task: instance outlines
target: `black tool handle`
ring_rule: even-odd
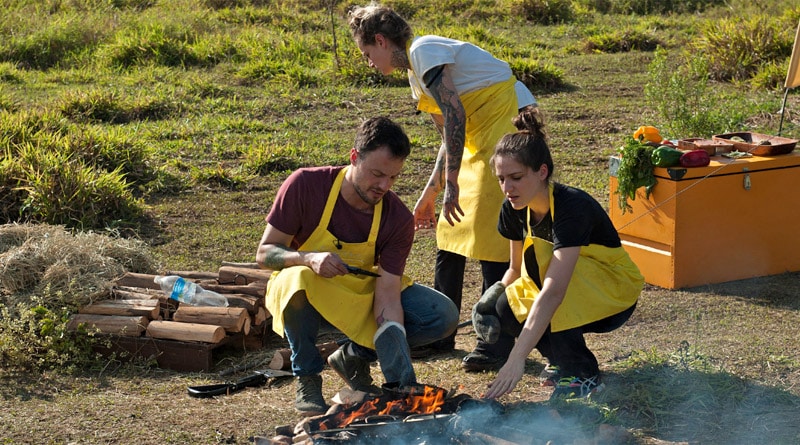
[[[262,373],[256,373],[234,382],[219,384],[192,386],[188,387],[188,394],[193,397],[200,398],[204,398],[213,397],[219,395],[228,395],[238,391],[247,387],[259,386],[265,384],[269,377]]]

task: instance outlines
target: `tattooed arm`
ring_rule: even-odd
[[[277,270],[292,266],[301,265],[309,267],[317,274],[327,278],[348,273],[344,263],[336,254],[328,252],[301,252],[288,247],[294,237],[279,230],[268,223],[258,247],[256,255],[256,261],[259,266],[266,269]]]
[[[437,104],[442,112],[442,123],[441,128],[443,153],[440,149],[440,158],[445,159],[442,166],[439,158],[427,187],[431,187],[436,180],[443,177],[444,183],[444,195],[442,209],[445,218],[452,226],[456,220],[460,222],[460,215],[464,214],[459,204],[459,189],[458,180],[466,135],[466,112],[455,88],[450,72],[452,68],[450,65],[444,65],[439,69],[428,70],[423,79]],[[437,169],[441,169],[442,174],[437,175]],[[438,180],[441,185],[441,179]]]

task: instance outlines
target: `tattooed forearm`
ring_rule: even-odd
[[[427,187],[434,189],[437,193],[443,188],[444,184],[444,162],[446,147],[443,143],[437,156],[432,174],[428,182]]]
[[[441,75],[430,79],[429,90],[440,108],[444,119],[443,134],[443,141],[447,148],[446,157],[446,167],[448,173],[459,171],[463,154],[466,131],[466,113],[446,67]]]
[[[376,319],[376,322],[378,326],[379,327],[385,323],[386,321],[384,314],[385,310],[383,310],[378,316]]]
[[[286,260],[285,258],[286,254],[294,251],[286,246],[278,244],[272,244],[265,248],[262,266],[265,268],[275,270],[280,270],[286,267]]]

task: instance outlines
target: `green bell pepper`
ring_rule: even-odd
[[[651,162],[656,167],[670,167],[679,165],[681,156],[683,155],[683,151],[664,145],[662,145],[653,150],[651,154]]]

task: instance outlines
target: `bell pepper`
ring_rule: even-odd
[[[680,164],[680,159],[684,152],[669,146],[662,145],[652,151],[651,156],[651,163],[657,167],[672,167]]]
[[[649,142],[658,143],[662,142],[662,138],[659,131],[656,127],[650,126],[640,126],[633,134],[634,139],[641,141],[645,140]]]
[[[680,166],[685,167],[703,167],[709,165],[710,161],[710,157],[708,153],[704,150],[694,150],[683,153],[680,159]]]

